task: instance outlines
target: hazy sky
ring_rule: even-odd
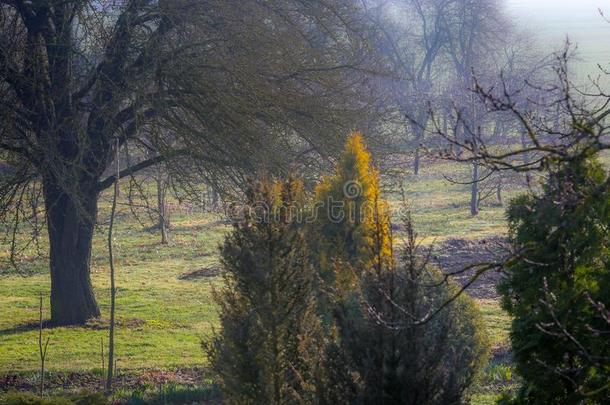
[[[540,38],[540,42],[544,50],[552,50],[560,48],[567,34],[571,41],[578,44],[579,54],[582,59],[581,66],[588,72],[594,71],[596,63],[602,63],[609,67],[610,59],[610,23],[604,20],[599,13],[600,8],[605,11],[606,18],[610,19],[610,0],[507,0],[508,11],[513,15],[518,26],[525,26]]]

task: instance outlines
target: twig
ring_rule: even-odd
[[[117,204],[117,197],[119,193],[119,154],[119,142],[117,139],[116,152],[117,179],[114,183],[114,190],[109,229],[108,234],[108,245],[110,272],[111,292],[110,324],[109,329],[109,337],[108,370],[106,382],[106,391],[111,393],[112,389],[113,374],[114,368],[114,343],[115,321],[116,298],[115,275],[113,252],[112,236]]]
[[[38,340],[40,359],[40,378],[39,395],[42,400],[44,391],[45,367],[45,363],[49,341],[50,341],[50,337],[47,337],[46,341],[43,346],[43,296],[41,292],[39,299],[39,335]]]
[[[104,347],[104,343],[103,336],[100,338],[101,342],[101,382],[102,390],[105,386],[105,364]]]

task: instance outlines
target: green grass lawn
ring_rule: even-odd
[[[418,233],[429,242],[441,242],[446,239],[453,238],[476,239],[494,235],[503,234],[506,230],[504,218],[504,208],[496,204],[493,198],[483,203],[479,215],[475,217],[471,217],[469,208],[470,198],[469,185],[454,184],[446,180],[440,175],[444,172],[455,171],[461,174],[460,181],[467,181],[468,177],[463,168],[457,169],[448,164],[438,165],[423,170],[418,176],[406,175],[404,181],[404,187],[408,205],[412,210]],[[403,204],[397,193],[392,193],[390,198],[391,208],[399,214]],[[510,190],[503,195],[506,201],[516,194],[514,190]]]
[[[118,325],[116,350],[120,367],[131,368],[185,366],[202,365],[205,360],[200,349],[200,341],[216,322],[216,312],[211,299],[211,293],[215,278],[181,279],[181,275],[205,267],[217,267],[216,249],[226,228],[209,214],[174,219],[175,227],[181,231],[172,234],[172,243],[168,246],[160,246],[158,235],[146,231],[126,218],[116,228],[117,282]],[[46,273],[27,277],[13,275],[0,277],[0,372],[34,370],[38,365],[37,341],[38,297],[41,292],[45,298],[45,307],[48,313],[49,278]],[[81,328],[55,328],[46,330],[45,335],[50,337],[48,364],[49,370],[67,370],[99,367],[101,339],[106,339],[107,331],[104,323],[109,311],[109,276],[103,235],[97,235],[94,249],[92,275],[95,293],[101,308],[103,320]]]
[[[218,214],[204,213],[172,216],[171,244],[161,246],[159,233],[145,229],[130,215],[128,207],[120,206],[115,235],[115,251],[118,287],[116,353],[119,370],[204,366],[207,362],[199,344],[217,324],[217,312],[211,296],[214,287],[219,285],[219,277],[182,278],[186,274],[204,268],[218,267],[218,246],[229,227]],[[471,218],[468,207],[469,197],[468,186],[452,184],[443,179],[442,172],[456,172],[456,167],[445,164],[437,164],[423,170],[421,176],[406,175],[404,186],[420,234],[429,242],[453,238],[475,239],[505,233],[504,208],[497,205],[484,205],[478,218]],[[48,297],[50,284],[45,261],[33,258],[33,251],[22,263],[33,275],[19,275],[2,268],[0,279],[0,375],[13,372],[34,372],[38,367],[38,296],[43,293],[46,319],[49,315]],[[90,370],[100,368],[102,339],[107,343],[107,322],[109,307],[109,275],[106,245],[106,227],[101,225],[95,237],[92,261],[92,278],[96,295],[102,311],[102,319],[83,327],[45,329],[44,334],[50,337],[47,362],[47,370],[58,371]],[[479,301],[495,351],[506,350],[509,321],[495,300]],[[106,223],[108,216],[108,196],[100,204],[100,222]],[[494,394],[484,385],[477,396],[480,403]],[[394,209],[400,208],[396,193],[388,191]],[[459,168],[457,172],[467,177],[467,169]],[[8,255],[8,247],[4,245],[1,255]]]

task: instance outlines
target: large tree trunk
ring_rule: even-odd
[[[90,264],[92,241],[97,212],[97,182],[92,179],[79,182],[76,190],[66,193],[54,178],[44,178],[44,189],[50,247],[51,299],[51,322],[55,325],[74,325],[83,324],[89,319],[100,316],[100,312],[94,296],[90,276]]]

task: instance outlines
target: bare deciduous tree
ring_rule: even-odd
[[[1,111],[0,142],[1,158],[12,167],[10,175],[3,176],[0,197],[5,219],[15,220],[13,214],[21,209],[23,192],[33,181],[42,185],[50,250],[51,296],[51,321],[57,325],[79,324],[100,314],[92,289],[89,272],[92,239],[100,193],[116,181],[116,174],[105,177],[118,145],[128,147],[145,143],[156,155],[125,168],[118,174],[120,178],[179,156],[202,175],[213,173],[231,176],[262,161],[275,170],[293,154],[309,147],[319,152],[330,150],[340,131],[333,130],[352,121],[350,102],[362,78],[358,69],[367,56],[366,35],[360,30],[359,14],[350,1],[302,1],[140,0],[105,1],[101,0],[36,1],[0,0],[0,95]],[[163,134],[171,131],[178,136],[176,142],[169,144]],[[148,136],[152,127],[165,129],[155,137]]]

